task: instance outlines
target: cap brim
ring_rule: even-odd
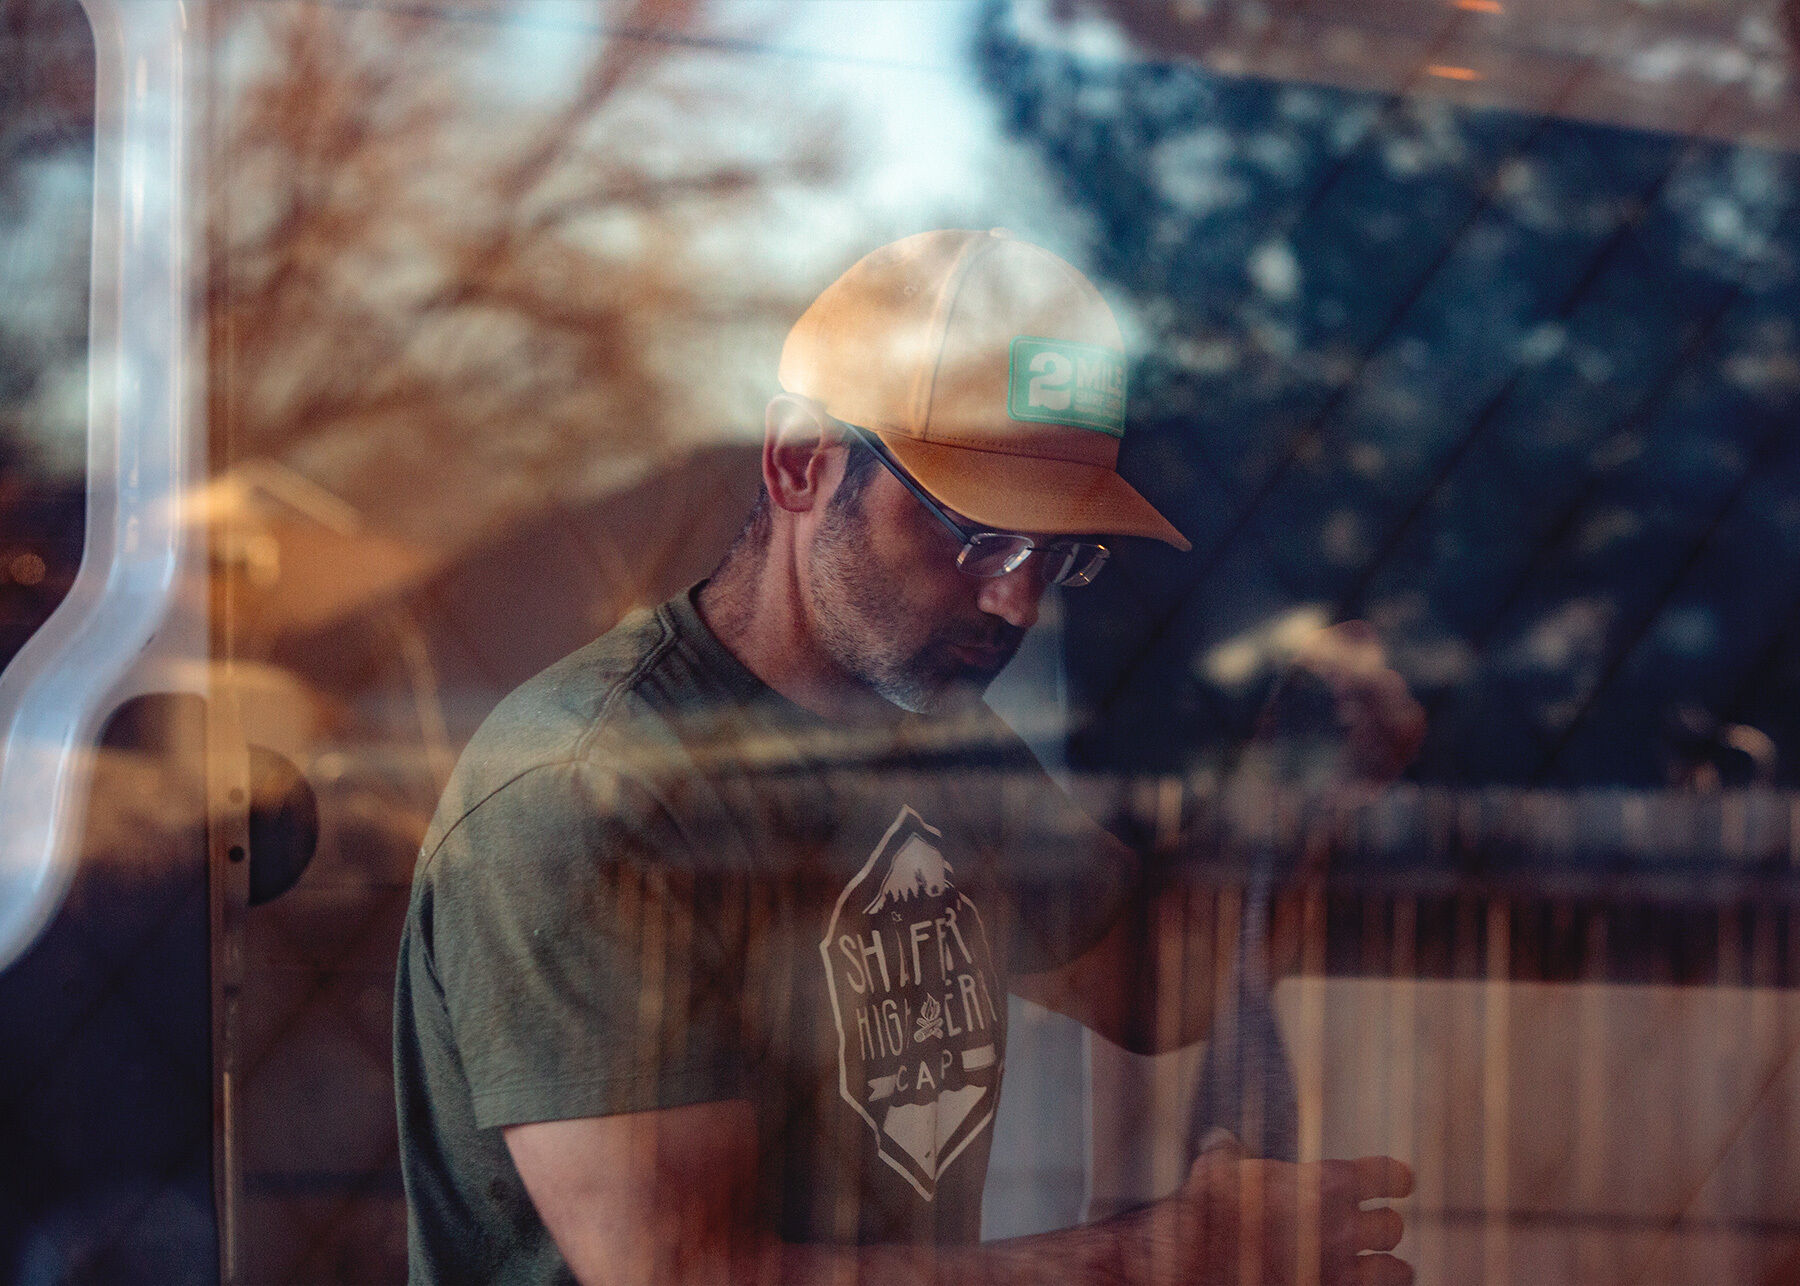
[[[1101,465],[1003,453],[927,442],[897,432],[876,431],[893,456],[922,486],[946,506],[987,527],[1031,533],[1141,536],[1159,540],[1183,551],[1191,550],[1190,542],[1114,470]]]

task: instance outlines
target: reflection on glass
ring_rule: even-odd
[[[92,207],[94,43],[80,6],[69,2],[9,5],[7,25],[0,38],[0,220],[0,359],[0,667],[10,660],[66,594],[81,556],[87,408],[88,257]]]
[[[1800,632],[1800,337],[1800,140],[1786,12],[1722,4],[1465,0],[882,3],[359,4],[223,3],[198,37],[210,79],[206,272],[214,474],[186,510],[211,537],[221,641],[248,738],[300,764],[322,799],[320,854],[293,889],[244,917],[237,1272],[250,1281],[397,1280],[407,1259],[389,1037],[394,959],[422,840],[460,754],[502,697],[568,653],[709,574],[751,510],[782,339],[810,300],[863,252],[928,227],[1003,228],[1074,263],[1113,304],[1130,354],[1121,471],[1196,548],[1116,541],[1105,576],[1044,612],[992,700],[1096,820],[1148,858],[1166,893],[1134,979],[1143,995],[1210,998],[1206,1041],[1152,1060],[1126,1054],[1040,1006],[943,1003],[909,1030],[983,1013],[1010,1033],[979,1221],[991,1239],[1111,1217],[1176,1190],[1222,1115],[1258,1115],[1242,1141],[1306,1158],[1393,1154],[1417,1174],[1400,1252],[1426,1281],[1779,1281],[1800,1261],[1792,1139]],[[0,661],[13,653],[65,592],[80,556],[93,73],[79,11],[16,0],[0,60]],[[1355,757],[1334,692],[1293,679],[1322,633],[1360,620],[1425,712],[1425,741],[1393,786],[1347,796],[1330,785]],[[884,855],[942,900],[963,868],[939,878],[920,829]],[[912,1125],[896,1162],[915,1177],[967,1141]],[[849,735],[821,739],[817,754],[866,770]],[[957,727],[920,756],[975,754]],[[842,989],[877,976],[838,957]],[[872,917],[879,885],[844,915]]]

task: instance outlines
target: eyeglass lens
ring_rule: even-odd
[[[979,577],[996,577],[1010,573],[1022,565],[1035,549],[1043,560],[1041,570],[1046,583],[1075,586],[1088,584],[1106,560],[1108,552],[1104,547],[1084,542],[1056,541],[1038,547],[1027,537],[1002,533],[979,533],[968,539],[957,565],[967,574]]]

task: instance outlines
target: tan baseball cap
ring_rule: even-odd
[[[935,230],[896,241],[865,256],[822,292],[790,330],[777,376],[784,391],[813,399],[832,417],[876,432],[896,459],[939,501],[985,527],[1028,532],[1146,535],[1187,551],[1190,542],[1116,472],[1125,414],[1125,353],[1119,327],[1103,298],[1083,274],[1056,255],[997,230]]]

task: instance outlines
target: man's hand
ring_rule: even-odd
[[[1333,697],[1336,722],[1343,733],[1345,753],[1343,768],[1346,779],[1379,786],[1395,780],[1416,755],[1427,732],[1424,711],[1399,674],[1389,667],[1384,648],[1375,630],[1365,622],[1352,620],[1321,630],[1302,646],[1293,665],[1323,681]]]
[[[1340,747],[1335,773],[1341,783],[1382,786],[1397,778],[1416,755],[1426,732],[1425,714],[1400,675],[1388,666],[1385,650],[1375,630],[1364,621],[1348,621],[1319,631],[1301,646],[1263,716],[1258,736],[1314,735],[1335,737]],[[1301,727],[1283,726],[1296,718]]]
[[[1329,1286],[1402,1286],[1413,1281],[1412,1267],[1390,1253],[1403,1236],[1403,1217],[1389,1206],[1363,1209],[1365,1203],[1404,1197],[1412,1191],[1413,1177],[1407,1164],[1386,1156],[1301,1164],[1244,1159],[1235,1144],[1202,1151],[1181,1190],[1149,1210],[1151,1235],[1145,1239],[1148,1261],[1130,1279],[1172,1286],[1271,1286],[1275,1283]]]
[[[1396,779],[1417,753],[1426,732],[1425,714],[1400,675],[1388,666],[1384,648],[1374,629],[1363,621],[1349,621],[1318,631],[1299,648],[1259,717],[1256,736],[1246,752],[1242,768],[1263,784],[1312,791],[1348,787],[1379,788]]]

